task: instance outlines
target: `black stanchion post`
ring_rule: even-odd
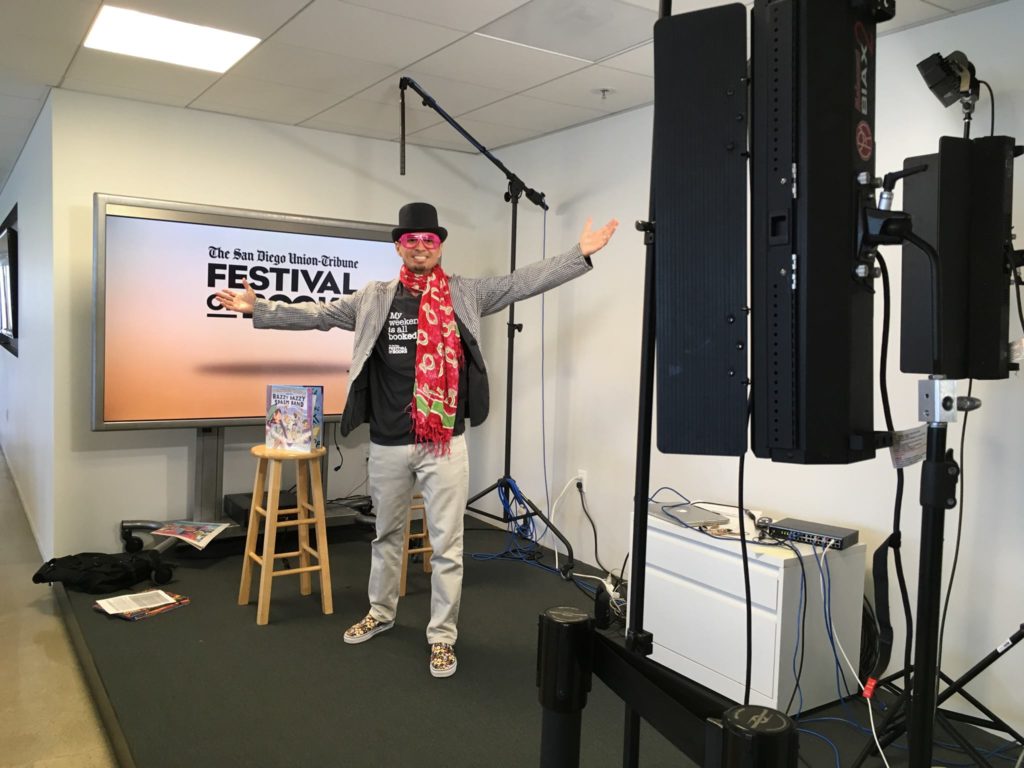
[[[762,706],[747,705],[734,707],[725,712],[722,720],[723,732],[722,768],[796,768],[799,749],[799,738],[794,721],[779,710]]]
[[[582,610],[572,607],[553,607],[540,614],[538,635],[537,680],[542,711],[541,754],[540,768],[579,768],[581,717],[591,688],[593,659],[593,619]]]

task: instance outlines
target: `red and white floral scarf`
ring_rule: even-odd
[[[461,340],[451,300],[448,278],[439,264],[427,275],[417,275],[403,265],[399,277],[400,282],[411,292],[421,294],[418,319],[415,371],[415,383],[411,412],[416,443],[431,443],[438,456],[449,450],[455,424],[459,383],[459,371],[462,360]]]

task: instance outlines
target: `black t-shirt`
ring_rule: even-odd
[[[370,361],[370,440],[381,445],[404,445],[413,443],[411,408],[415,383],[416,343],[420,296],[411,293],[400,283],[385,323],[377,339]],[[464,368],[460,371],[456,418],[453,435],[461,435],[465,429],[465,405],[467,394],[467,376]]]

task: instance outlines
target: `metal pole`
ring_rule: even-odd
[[[503,479],[511,476],[510,466],[511,458],[513,387],[515,334],[517,330],[515,323],[515,303],[509,305],[508,316],[507,362],[505,438],[504,449],[504,470]],[[521,189],[511,182],[506,197],[512,205],[511,223],[510,273],[516,270],[517,225],[518,202],[521,195]]]
[[[910,768],[930,768],[938,691],[938,641],[942,584],[942,564],[945,511],[955,506],[959,468],[946,448],[947,423],[955,420],[957,409],[956,384],[939,376],[933,376],[919,383],[919,411],[921,420],[928,423],[926,457],[922,467],[920,498],[922,509],[922,526],[918,584],[917,625],[910,711],[907,722]]]
[[[556,607],[547,610],[539,616],[538,637],[537,682],[542,709],[541,768],[579,768],[581,716],[591,687],[593,662],[593,619],[580,609],[573,607]]]

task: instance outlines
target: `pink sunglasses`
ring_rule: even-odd
[[[402,247],[409,249],[414,249],[421,243],[426,250],[435,250],[441,245],[441,239],[437,234],[431,233],[405,233],[399,237],[398,242]]]

